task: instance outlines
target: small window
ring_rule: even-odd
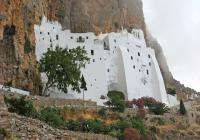
[[[88,39],[88,36],[85,38]]]
[[[149,64],[150,67],[152,65],[150,61]]]
[[[141,72],[140,68],[139,71],[140,72]]]
[[[107,69],[107,72],[110,72],[110,69]]]
[[[56,40],[60,39],[59,38],[58,34],[57,36],[56,34]]]
[[[42,34],[42,32],[39,33]]]
[[[49,31],[48,34],[49,35],[50,35]]]
[[[138,56],[140,56],[140,52],[138,52]]]
[[[55,29],[55,27],[52,28]]]
[[[114,50],[113,53],[114,55]]]
[[[73,39],[72,35],[70,38]]]
[[[117,48],[115,45],[115,50]]]
[[[116,43],[116,39],[114,39],[115,44]]]
[[[94,50],[91,50],[91,55],[94,55]]]
[[[126,50],[129,52],[129,49]]]
[[[131,56],[131,60],[133,60],[133,56]]]
[[[99,59],[102,60],[102,58]]]
[[[147,71],[147,75],[149,75],[149,71],[147,69],[146,73]]]
[[[50,41],[51,42],[52,42],[51,38]]]
[[[135,65],[133,65],[133,69],[135,69]]]
[[[44,38],[43,39],[44,41]]]
[[[95,59],[93,59],[93,62],[95,62]]]
[[[149,56],[148,54],[148,58],[151,58],[150,54]]]

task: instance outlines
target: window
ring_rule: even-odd
[[[139,71],[140,72],[141,72],[140,68]]]
[[[56,34],[56,40],[60,39],[59,38],[58,34],[57,36]]]
[[[70,38],[73,39],[72,35]]]
[[[91,55],[94,55],[94,50],[91,50]]]
[[[110,72],[110,69],[107,69],[107,72]]]
[[[88,36],[85,38],[88,39]]]
[[[93,62],[95,62],[95,59],[93,59]]]
[[[150,54],[149,56],[148,54],[148,58],[151,58]]]
[[[116,43],[116,39],[114,39],[115,44]]]
[[[146,69],[147,75],[149,75],[149,71],[147,70]]]
[[[39,33],[42,34],[42,32]]]
[[[129,49],[126,50],[129,52]]]
[[[133,69],[135,69],[135,65],[133,65]]]
[[[51,42],[52,42],[51,38],[50,41]]]
[[[85,39],[83,38],[82,37],[82,36],[79,36],[78,40],[77,38],[77,42],[83,43],[84,41],[85,43]]]
[[[50,34],[48,31],[48,36]]]
[[[102,58],[99,59],[102,60]]]
[[[133,56],[131,56],[131,60],[133,60]]]
[[[114,50],[113,53],[114,55]]]
[[[140,56],[140,52],[138,52],[138,56]]]
[[[149,62],[149,66],[151,66],[151,62]]]

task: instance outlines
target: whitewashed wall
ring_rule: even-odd
[[[94,35],[94,33],[72,33],[68,30],[63,31],[61,25],[57,22],[48,22],[45,17],[40,25],[35,25],[36,45],[36,52],[37,60],[41,59],[43,53],[46,52],[48,47],[52,45],[54,49],[58,45],[63,48],[69,47],[69,49],[78,47],[79,46],[84,48],[87,52],[91,62],[87,64],[85,69],[82,69],[82,72],[86,80],[88,89],[85,94],[85,99],[96,101],[99,105],[103,105],[104,100],[100,99],[101,95],[106,96],[109,90],[116,90],[124,92],[126,99],[131,100],[134,98],[139,98],[145,96],[152,97],[169,105],[170,104],[169,99],[167,96],[162,75],[160,70],[153,50],[146,47],[146,45],[143,33],[141,30],[133,30],[132,33],[128,33],[125,29],[117,33],[102,34],[98,36]],[[82,98],[82,94],[76,93],[69,88],[69,93],[67,94],[60,93],[58,90],[52,88],[50,92],[52,97],[65,98]],[[84,42],[76,42],[80,38],[84,39]],[[43,80],[45,84],[45,75],[43,75]]]

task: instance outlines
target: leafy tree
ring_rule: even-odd
[[[186,110],[183,102],[181,99],[180,104],[180,112],[183,116],[184,115],[186,114]]]
[[[80,92],[81,72],[81,68],[85,67],[86,64],[89,59],[86,55],[87,55],[87,52],[83,49],[79,47],[70,50],[66,48],[64,49],[58,47],[58,46],[54,49],[56,50],[50,49],[45,53],[43,55],[39,63],[39,70],[47,75],[48,80],[45,86],[45,90],[43,91],[43,95],[45,95],[48,89],[53,86],[57,87],[58,89],[59,90],[67,94],[68,90],[69,85],[74,90],[78,92]]]

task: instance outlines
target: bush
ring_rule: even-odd
[[[124,132],[124,140],[140,140],[140,135],[138,131],[136,129],[132,128],[126,128]]]
[[[125,98],[123,93],[118,91],[109,91],[107,95],[109,97],[109,101],[108,101],[104,104],[110,107],[111,106],[113,111],[122,112],[124,112],[125,108],[125,102],[124,100]]]
[[[146,133],[146,128],[141,118],[137,117],[138,116],[133,116],[130,120],[132,127],[137,129],[141,135],[147,134]]]
[[[119,121],[115,123],[110,125],[110,126],[107,127],[108,134],[114,137],[116,137],[120,139],[123,138],[124,134],[124,130],[127,128],[130,128],[131,126],[131,124],[126,121]]]
[[[67,122],[66,121],[65,126],[66,126],[68,130],[75,131],[83,131],[83,130],[81,122],[71,120]]]
[[[30,41],[28,37],[26,35],[25,40],[24,49],[24,53],[28,54],[29,53],[32,51],[32,46]]]
[[[123,92],[117,91],[109,91],[107,95],[109,98],[116,97],[114,96],[119,96],[120,99],[125,100],[125,97]]]
[[[181,99],[180,104],[180,110],[179,110],[182,115],[185,115],[186,114],[186,110],[183,102]]]
[[[37,117],[38,114],[37,114],[36,110],[33,105],[33,102],[30,100],[26,99],[26,97],[24,96],[19,97],[15,98],[10,98],[5,96],[4,98],[5,100],[6,105],[7,103],[8,109],[9,111],[14,113],[18,113],[17,114],[29,117],[33,117],[33,118]]]
[[[169,94],[173,96],[177,95],[176,94],[176,90],[171,88],[167,88],[167,94]]]
[[[98,111],[98,115],[99,115],[104,118],[106,118],[107,114],[107,109],[104,107],[103,107]]]
[[[62,126],[64,123],[64,121],[60,114],[60,110],[56,108],[52,108],[48,107],[49,108],[46,108],[40,111],[40,114],[39,119],[45,122],[51,126],[54,127],[58,128]]]
[[[169,109],[166,105],[166,104],[158,102],[154,104],[149,107],[149,111],[152,112],[157,115],[163,115],[163,114],[168,112],[169,110]]]
[[[3,128],[0,128],[0,139],[2,135],[2,137],[8,137],[9,135],[7,131]]]

